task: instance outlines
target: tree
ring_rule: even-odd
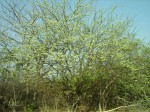
[[[28,11],[25,6],[20,6],[16,3],[10,3],[6,0],[6,5],[1,4],[5,11],[1,17],[4,25],[2,25],[1,36],[1,56],[0,62],[1,66],[1,76],[3,80],[6,76],[14,78],[13,84],[15,85],[17,80],[21,88],[25,87],[25,89],[18,90],[19,87],[13,86],[16,90],[15,94],[20,94],[20,97],[16,95],[12,96],[14,101],[19,101],[19,99],[24,102],[26,101],[33,104],[37,107],[41,105],[40,101],[44,102],[48,105],[52,105],[55,99],[61,98],[65,103],[63,105],[59,100],[58,105],[69,106],[74,110],[76,106],[85,105],[91,107],[91,109],[98,108],[103,110],[113,108],[117,106],[131,104],[134,100],[138,100],[146,94],[146,96],[150,93],[148,89],[149,83],[148,74],[149,76],[149,47],[141,43],[141,41],[134,39],[135,34],[132,30],[131,19],[129,18],[122,19],[118,16],[116,16],[115,11],[116,7],[104,10],[100,9],[95,9],[91,4],[95,2],[91,0],[88,1],[78,0],[73,4],[68,0],[64,0],[56,2],[52,0],[48,1],[44,0],[34,1]],[[52,97],[52,101],[48,100]]]

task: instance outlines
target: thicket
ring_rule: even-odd
[[[138,103],[146,107],[150,107],[150,47],[141,41],[135,38],[136,34],[133,29],[132,20],[128,17],[126,18],[116,15],[115,11],[116,7],[104,10],[95,8],[94,5],[95,1],[76,0],[72,2],[68,0],[57,0],[59,1],[51,0],[37,0],[27,5],[19,4],[19,2],[14,3],[13,1],[9,2],[5,0],[5,4],[1,4],[3,10],[0,17],[1,21],[0,38],[0,111],[8,111],[7,109],[19,111],[19,109],[29,112],[31,112],[36,109],[45,109],[50,108],[54,110],[66,110],[67,108],[72,111],[78,110],[79,107],[86,107],[85,111],[96,110],[106,110],[125,105],[125,106]]]

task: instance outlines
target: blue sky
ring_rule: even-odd
[[[126,16],[130,16],[134,17],[134,24],[136,28],[136,32],[137,36],[136,37],[141,39],[145,42],[149,42],[150,40],[150,0],[97,0],[97,7],[107,8],[111,6],[119,5],[120,7],[116,10],[117,12],[115,13],[120,14],[124,14]]]
[[[99,8],[108,8],[112,6],[118,5],[120,6],[116,11],[117,15],[124,14],[124,16],[130,16],[134,17],[134,24],[136,28],[136,35],[137,33],[136,37],[141,39],[145,42],[149,42],[150,40],[150,0],[97,0],[96,7]],[[19,0],[6,0],[9,1],[21,1]],[[3,1],[5,0],[0,0],[1,3],[5,2]]]

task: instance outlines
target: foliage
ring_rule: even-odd
[[[88,1],[78,0],[73,4],[68,0],[64,0],[56,2],[52,0],[48,1],[44,0],[37,1],[33,2],[29,10],[27,10],[25,6],[17,6],[16,3],[8,3],[6,0],[6,5],[1,4],[5,9],[1,19],[3,22],[0,34],[0,80],[0,100],[1,108],[15,108],[15,106],[20,105],[27,109],[31,110],[41,107],[48,106],[55,109],[64,109],[70,106],[70,109],[74,110],[83,105],[90,108],[88,110],[101,109],[103,110],[112,108],[123,105],[128,105],[140,100],[146,101],[145,96],[149,99],[150,93],[149,87],[150,83],[149,77],[150,71],[150,47],[144,44],[139,40],[135,38],[135,33],[131,30],[133,29],[130,18],[123,19],[115,14],[116,7],[104,10],[100,9],[96,9],[90,4],[95,2],[91,0]]]

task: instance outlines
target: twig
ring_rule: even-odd
[[[104,111],[101,112],[112,112],[119,109],[123,108],[134,107],[139,105],[129,105],[127,106],[121,106],[110,110]]]

